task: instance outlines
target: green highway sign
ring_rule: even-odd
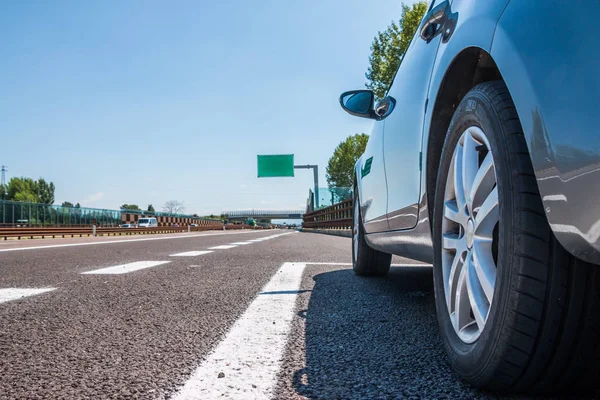
[[[271,177],[294,177],[294,154],[285,154],[281,155],[257,155],[258,178]]]

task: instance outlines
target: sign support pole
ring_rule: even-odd
[[[294,165],[294,169],[313,169],[314,177],[314,188],[315,204],[315,208],[318,209],[319,207],[319,194],[318,173],[318,165]]]

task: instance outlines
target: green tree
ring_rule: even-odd
[[[150,212],[155,212],[155,210],[152,204],[149,204],[147,208],[147,211]]]
[[[399,23],[393,21],[384,32],[379,31],[375,37],[371,46],[371,54],[369,58],[369,65],[366,77],[368,81],[365,86],[373,91],[378,99],[384,98],[397,70],[423,17],[427,10],[427,3],[424,1],[419,1],[410,6],[402,4],[402,11]]]
[[[23,177],[19,178],[16,177],[11,179],[7,185],[6,192],[6,196],[8,200],[17,201],[34,202],[38,202],[39,199],[37,193],[36,182],[29,178]]]
[[[4,185],[0,184],[0,199],[5,199],[6,195],[6,189]]]
[[[76,203],[74,207],[77,208],[81,208],[81,207],[80,203]]]
[[[326,170],[326,179],[329,188],[348,187],[352,187],[354,180],[354,166],[359,157],[364,153],[368,140],[369,136],[363,133],[348,137],[337,146],[332,156],[329,160]]]
[[[36,183],[37,194],[39,199],[39,202],[45,204],[53,204],[55,199],[55,194],[54,196],[55,189],[55,185],[51,182],[47,182],[41,177]]]
[[[67,207],[72,208],[74,207],[73,203],[66,201],[65,201],[60,205],[63,207]]]
[[[128,210],[140,210],[139,206],[135,204],[124,204],[119,208],[123,209]]]
[[[52,182],[47,182],[41,177],[37,182],[30,178],[23,177],[17,178],[15,177],[10,180],[5,189],[5,196],[7,200],[40,203],[49,204],[53,204],[55,187]]]

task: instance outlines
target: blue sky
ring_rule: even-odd
[[[270,0],[252,1],[51,1],[5,2],[0,18],[0,163],[9,166],[8,176],[44,177],[56,184],[56,202],[67,200],[91,207],[116,208],[122,203],[151,204],[159,211],[167,199],[183,200],[187,212],[205,214],[240,208],[302,208],[313,181],[311,170],[299,170],[294,178],[256,179],[256,154],[294,153],[296,164],[319,164],[321,186],[325,186],[325,167],[336,145],[350,134],[370,131],[371,121],[350,117],[339,108],[338,97],[341,91],[364,87],[370,44],[375,34],[400,16],[401,0],[379,0],[376,7],[368,7],[369,2],[341,0],[307,1]]]

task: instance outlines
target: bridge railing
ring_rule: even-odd
[[[302,210],[271,210],[251,209],[246,210],[223,211],[221,214],[227,218],[255,218],[292,219],[301,218],[301,215],[305,212]]]
[[[309,213],[304,214],[303,221],[303,227],[311,229],[351,229],[352,221],[352,199],[348,199],[328,207]]]

